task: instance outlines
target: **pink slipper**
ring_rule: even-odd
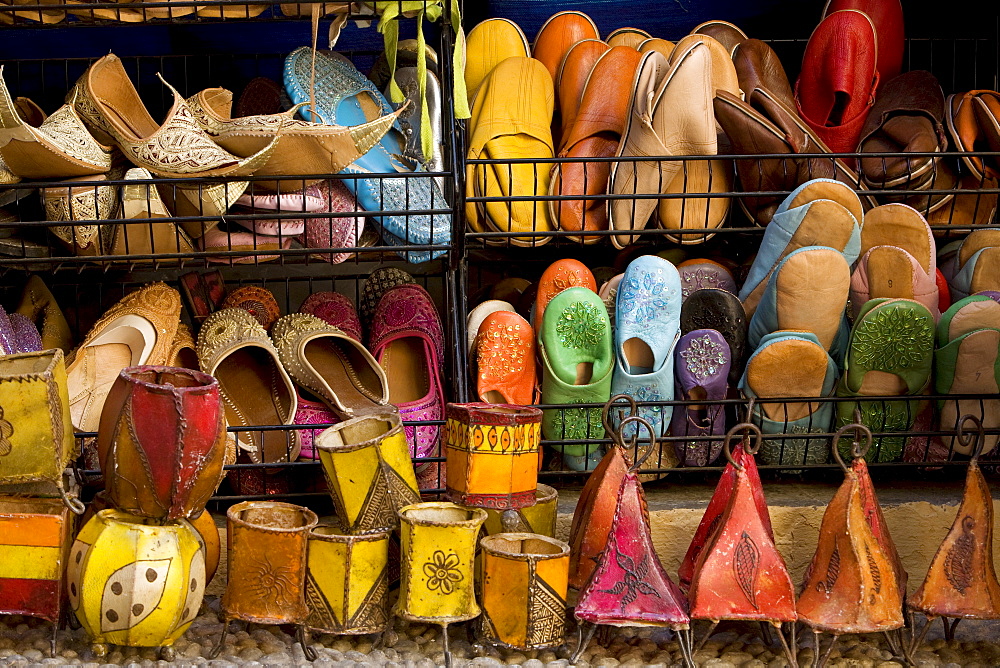
[[[868,300],[876,298],[890,298],[899,297],[914,300],[926,306],[937,321],[940,317],[939,302],[939,291],[936,279],[936,271],[930,274],[926,273],[918,260],[903,249],[893,246],[876,246],[868,251],[858,263],[851,277],[850,296],[854,318],[857,318],[862,308]]]
[[[307,400],[298,394],[297,401],[297,407],[295,418],[295,425],[311,425],[316,424],[329,425],[339,423],[339,419],[324,403]],[[318,454],[313,444],[315,438],[323,429],[299,429],[301,448],[299,459],[319,459]]]
[[[360,321],[352,301],[344,295],[334,292],[325,291],[311,294],[299,308],[299,312],[315,315],[332,326],[336,327],[358,341],[362,341],[362,330]]]
[[[280,256],[273,254],[266,254],[266,251],[290,249],[293,241],[291,237],[282,238],[279,246],[278,237],[257,235],[251,232],[239,231],[226,231],[218,228],[214,228],[198,239],[199,248],[203,251],[212,252],[249,252],[260,253],[264,250],[265,254],[243,256],[237,255],[230,255],[209,257],[208,261],[213,263],[232,264],[254,264],[274,260]]]
[[[365,222],[365,216],[345,216],[341,217],[321,218],[314,217],[306,219],[302,245],[308,248],[352,248],[356,247],[363,231]],[[355,198],[341,180],[334,179],[310,186],[307,190],[309,194],[322,202],[321,206],[317,211],[336,213],[350,213],[363,211]],[[312,256],[333,264],[342,263],[354,253],[342,252],[343,253],[317,254]]]
[[[304,190],[285,193],[263,193],[251,195],[245,194],[238,199],[232,213],[237,214],[260,214],[272,211],[284,214],[299,212],[313,212],[322,211],[326,201],[316,193],[310,193],[311,187]],[[295,236],[303,233],[307,225],[307,218],[282,218],[280,219],[259,219],[237,220],[238,224],[258,234],[277,236]]]

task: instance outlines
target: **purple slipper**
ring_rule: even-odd
[[[713,261],[705,259],[696,259],[686,261],[677,266],[681,281],[682,299],[686,299],[696,290],[707,288],[718,288],[736,294],[737,290],[735,281],[730,271],[722,265]]]
[[[326,291],[315,293],[309,296],[299,308],[299,312],[315,315],[330,325],[336,327],[358,341],[362,342],[362,332],[361,323],[352,301],[344,295],[335,292]]]
[[[4,355],[13,354],[20,352],[17,337],[13,328],[11,320],[6,311],[0,308],[0,354]]]
[[[363,215],[324,218],[314,217],[306,220],[305,229],[302,239],[304,246],[308,248],[355,248],[364,229],[365,219]],[[318,211],[334,213],[359,213],[363,212],[356,198],[347,188],[341,180],[328,180],[310,187],[308,191],[322,202],[322,207]],[[341,263],[353,255],[350,251],[338,253],[316,254],[312,256],[333,264]]]
[[[728,386],[727,379],[730,370],[731,358],[729,347],[724,337],[714,329],[698,329],[683,335],[678,342],[675,351],[675,400],[720,400],[726,398]],[[719,456],[722,448],[722,437],[726,431],[724,405],[708,405],[674,406],[670,428],[673,437],[719,437],[711,440],[676,441],[674,445],[681,466],[705,466],[715,461]]]
[[[9,321],[14,335],[14,339],[17,351],[22,353],[39,351],[43,349],[43,346],[40,334],[34,323],[26,316],[17,312],[9,314]]]

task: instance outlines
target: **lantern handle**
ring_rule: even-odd
[[[968,448],[971,453],[971,462],[977,463],[983,449],[985,440],[984,433],[984,429],[980,419],[970,414],[966,414],[959,419],[956,426],[956,436],[959,443],[963,448]]]
[[[655,448],[656,444],[656,437],[652,425],[644,418],[637,415],[629,415],[622,420],[615,435],[615,440],[620,444],[624,442],[624,432],[627,425],[631,423],[636,423],[635,435],[631,439],[633,445],[639,442],[640,434],[640,426],[645,428],[649,435],[649,445],[642,454],[637,456],[635,463],[630,466],[629,471],[634,472],[638,470]]]
[[[610,398],[605,404],[602,410],[602,422],[606,433],[610,435],[614,443],[625,449],[626,447],[620,429],[616,430],[611,423],[611,411],[620,400],[627,402],[629,409],[629,417],[634,417],[638,416],[638,408],[634,399],[630,396],[626,394],[618,394]],[[633,437],[632,444],[634,445],[635,441]]]
[[[850,433],[853,437],[850,452],[852,461],[866,457],[872,447],[873,437],[869,428],[860,421],[860,411],[856,411],[855,416],[856,421],[843,426],[834,433],[831,450],[836,461],[845,472],[849,469],[841,456],[839,442]]]
[[[743,466],[735,461],[732,454],[731,443],[732,437],[742,433],[742,444],[745,452],[751,455],[755,455],[759,451],[762,441],[762,433],[759,427],[751,422],[744,422],[738,424],[733,427],[726,433],[723,444],[723,450],[728,461],[739,470],[743,470]],[[750,444],[750,436],[751,432],[755,438],[752,447]]]

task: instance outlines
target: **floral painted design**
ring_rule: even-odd
[[[575,349],[581,349],[598,345],[608,332],[608,322],[600,316],[603,315],[598,307],[588,302],[576,302],[563,310],[556,325],[556,331],[563,345]]]
[[[455,589],[456,584],[462,581],[464,577],[458,567],[460,561],[458,556],[453,552],[446,553],[438,549],[432,556],[432,559],[424,564],[423,570],[428,579],[427,586],[432,591],[439,591],[443,594],[451,594]]]
[[[666,309],[674,296],[666,284],[662,268],[655,271],[638,275],[627,275],[622,281],[617,296],[618,313],[627,320],[634,323],[644,323],[654,320],[658,312]]]
[[[720,367],[727,361],[722,345],[712,340],[708,334],[691,339],[687,348],[681,351],[680,355],[685,361],[685,366],[688,372],[701,380],[717,373]]]
[[[552,429],[553,427],[553,438],[560,440],[580,440],[602,438],[604,434],[603,420],[600,408],[568,408],[564,409],[553,409]]]

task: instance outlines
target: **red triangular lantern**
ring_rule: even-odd
[[[905,599],[908,575],[903,566],[891,536],[866,465],[864,458],[855,458],[852,464],[852,468],[858,478],[859,488],[864,515],[875,539],[879,544],[886,558],[892,567],[895,573],[901,599]]]
[[[737,469],[732,462],[727,462],[722,475],[678,571],[679,584],[683,591],[688,591],[694,573],[695,565],[702,550],[720,525],[723,514],[736,485],[736,475]],[[745,451],[740,443],[732,455],[735,463],[743,466],[751,486],[754,504],[757,508],[769,536],[773,543],[773,532],[763,493],[758,470],[753,456]]]
[[[962,503],[952,527],[935,555],[925,579],[909,602],[909,607],[930,616],[960,617],[978,619],[1000,619],[1000,589],[993,559],[993,500],[988,486],[974,457],[968,469]]]
[[[690,621],[685,597],[663,568],[652,544],[646,500],[635,472],[627,471],[617,496],[617,505],[606,547],[599,557],[592,575],[580,595],[575,610],[575,616],[580,620],[592,623],[615,626],[654,625],[666,626],[676,629],[687,629]]]
[[[744,463],[742,469],[736,469],[735,484],[721,517],[718,529],[710,536],[695,565],[689,592],[692,619],[729,620],[734,619],[768,621],[778,623],[796,621],[794,587],[783,559],[774,544],[766,504],[762,512],[758,507],[748,466]],[[741,461],[753,461],[752,455],[746,454]],[[755,488],[762,490],[758,477]]]
[[[629,464],[622,447],[613,444],[587,480],[577,503],[572,522],[569,542],[571,549],[569,572],[569,586],[579,590],[585,585],[592,574],[599,555],[603,552],[607,544],[622,482],[629,468]]]

